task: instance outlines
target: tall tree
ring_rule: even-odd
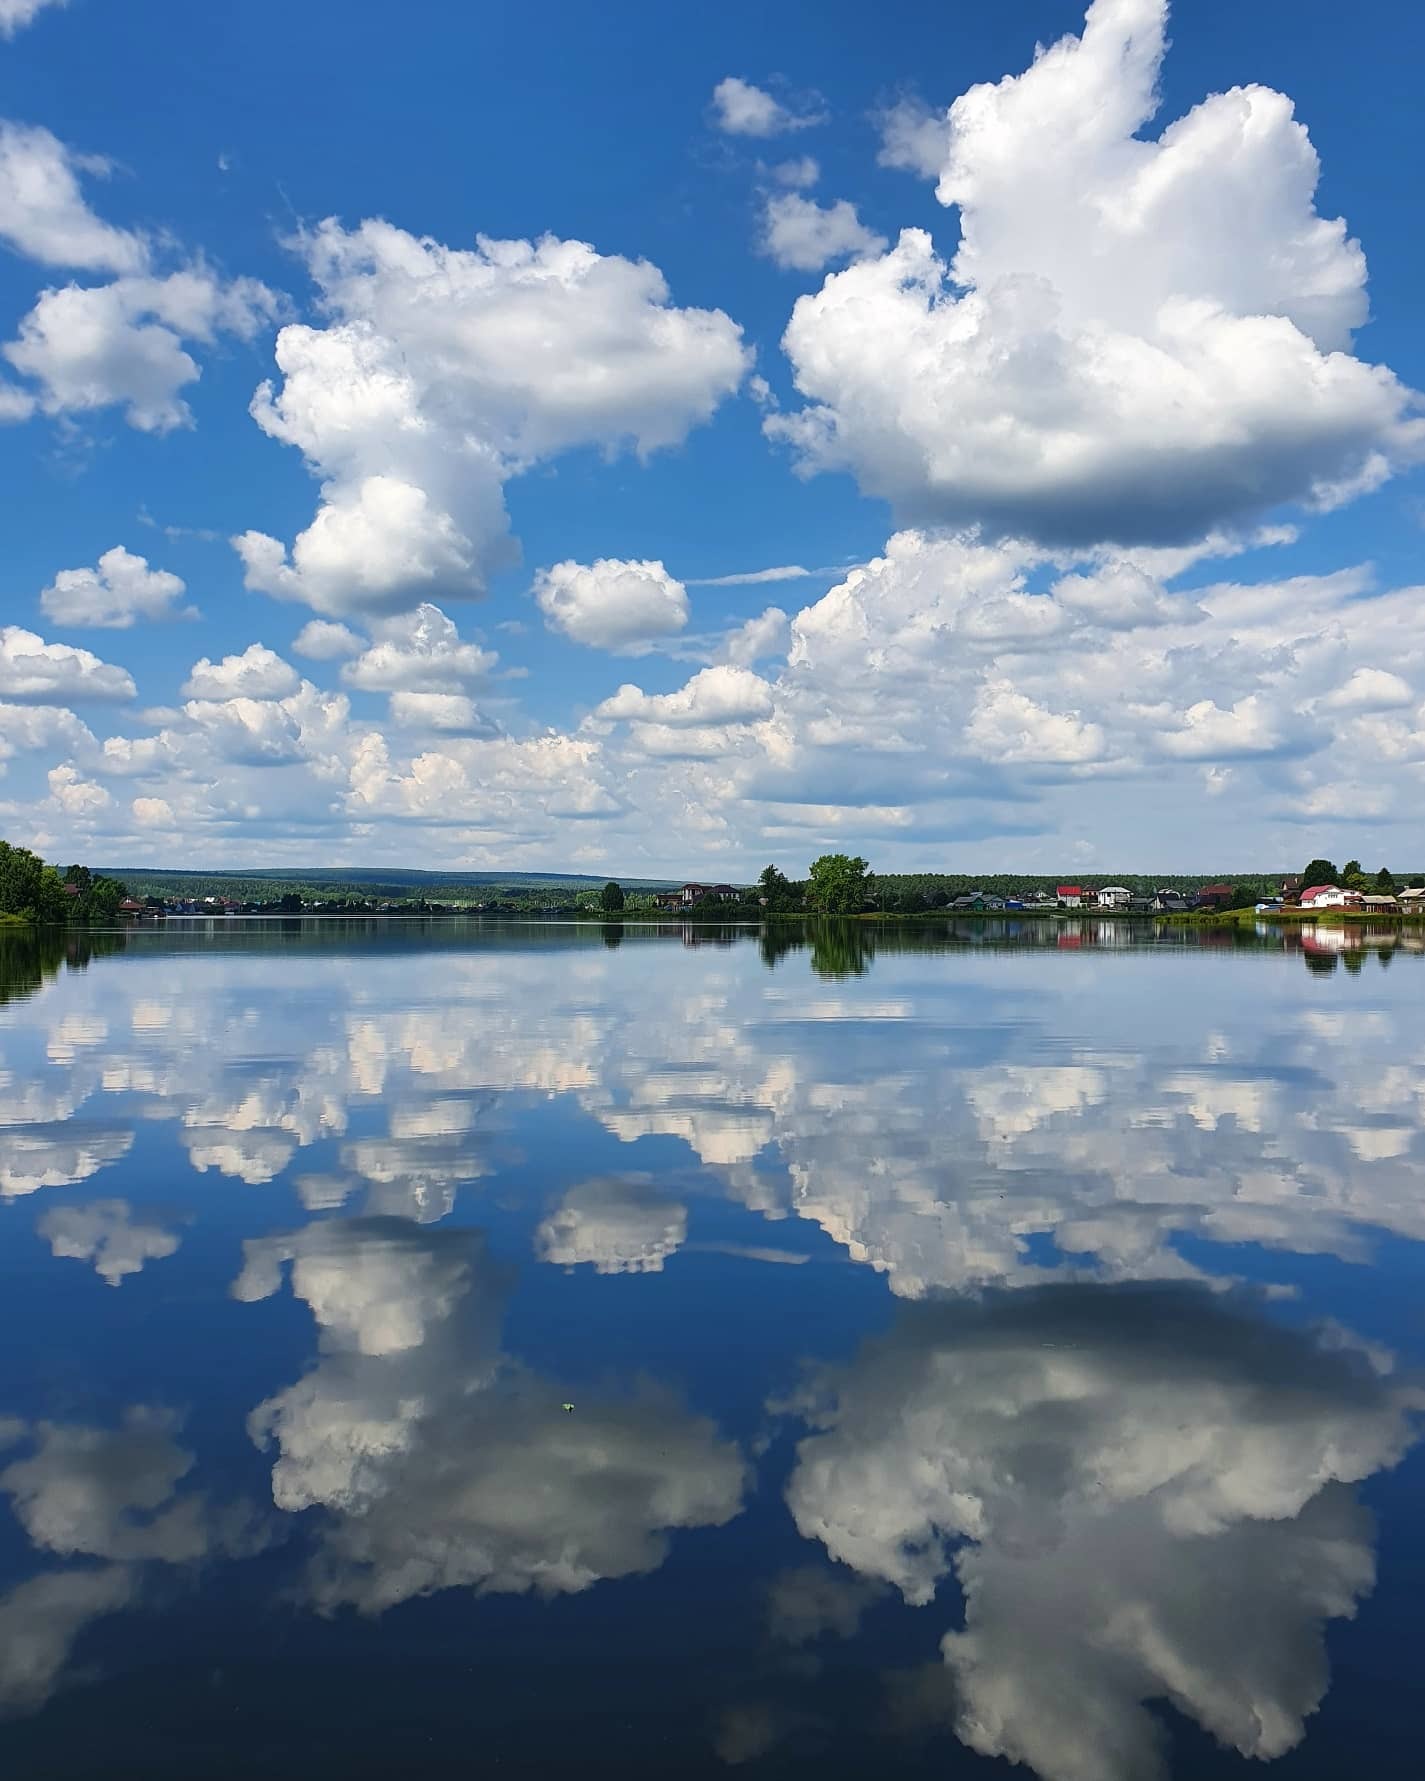
[[[788,878],[774,865],[770,864],[763,869],[758,880],[758,890],[759,898],[769,910],[786,910],[794,899]]]
[[[1302,874],[1302,889],[1318,885],[1339,883],[1339,876],[1336,866],[1329,860],[1322,858],[1316,858],[1309,863]]]
[[[822,855],[812,863],[807,893],[808,906],[822,914],[858,914],[866,902],[868,865],[863,858],[841,854]]]
[[[606,913],[622,912],[625,906],[625,894],[620,884],[615,881],[608,881],[600,894],[600,907]]]
[[[1377,890],[1383,893],[1389,893],[1394,891],[1396,884],[1394,876],[1388,868],[1383,866],[1377,873],[1375,881]]]

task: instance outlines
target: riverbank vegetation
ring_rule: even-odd
[[[10,924],[52,927],[113,925],[129,892],[121,881],[76,863],[62,870],[45,862],[31,850],[0,841],[0,920]]]

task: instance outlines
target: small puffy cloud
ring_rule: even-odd
[[[176,826],[173,808],[166,799],[154,797],[135,797],[131,802],[131,813],[136,824],[144,828],[171,829]]]
[[[87,1624],[128,1605],[135,1593],[136,1574],[129,1566],[113,1566],[45,1572],[21,1583],[0,1597],[0,1716],[37,1712],[63,1682],[71,1651]]]
[[[1321,702],[1324,708],[1335,711],[1364,712],[1394,709],[1409,706],[1416,702],[1417,695],[1409,683],[1396,673],[1377,668],[1358,667],[1347,680],[1328,694]]]
[[[881,1593],[878,1587],[845,1570],[832,1570],[816,1565],[804,1565],[777,1573],[768,1589],[767,1631],[775,1642],[799,1647],[829,1636],[849,1639],[857,1632],[863,1612]]]
[[[713,92],[714,117],[717,127],[726,134],[762,138],[766,138],[815,126],[826,121],[826,110],[815,104],[794,111],[767,91],[739,77],[729,76],[718,83]]]
[[[398,690],[390,695],[389,708],[392,722],[399,727],[453,736],[490,737],[499,734],[498,726],[478,709],[473,700],[464,694]]]
[[[51,800],[54,806],[68,818],[92,818],[106,810],[111,802],[111,796],[107,789],[97,783],[83,779],[75,767],[69,764],[61,764],[49,770],[47,777]]]
[[[194,1457],[175,1442],[175,1419],[159,1410],[137,1407],[128,1411],[118,1430],[42,1422],[35,1432],[36,1451],[0,1472],[0,1490],[9,1495],[15,1515],[34,1544],[61,1556],[85,1555],[123,1561],[185,1562],[203,1556],[209,1545],[202,1498],[174,1499],[175,1488],[192,1466]]]
[[[771,167],[771,176],[780,185],[794,189],[804,189],[816,184],[820,176],[820,167],[815,158],[808,155],[789,159]]]
[[[1250,694],[1225,710],[1209,699],[1200,700],[1182,713],[1178,727],[1162,733],[1156,743],[1164,754],[1185,760],[1228,759],[1272,752],[1282,745],[1283,735],[1268,702],[1261,694]]]
[[[880,113],[881,144],[877,157],[878,165],[915,173],[929,179],[937,179],[949,153],[950,131],[947,114],[935,112],[921,101],[907,96]]]
[[[646,1177],[628,1174],[594,1179],[577,1185],[565,1194],[556,1210],[539,1225],[534,1238],[536,1252],[544,1261],[565,1266],[592,1264],[598,1273],[661,1272],[666,1259],[681,1247],[687,1232],[687,1207],[658,1193]]]
[[[47,643],[39,635],[17,626],[0,626],[0,699],[50,704],[78,701],[122,701],[135,697],[135,683],[126,670],[104,662],[89,651],[75,646]]]
[[[28,706],[0,703],[0,763],[19,752],[56,748],[72,753],[82,749],[93,749],[96,745],[94,736],[74,712],[62,707],[40,705]]]
[[[589,647],[630,652],[651,641],[680,631],[687,624],[689,609],[685,586],[669,574],[660,560],[599,559],[589,565],[566,560],[538,573],[532,591],[548,626]]]
[[[784,270],[817,271],[838,259],[858,259],[884,251],[886,240],[861,224],[855,206],[845,199],[823,206],[793,191],[767,197],[764,206],[759,251]]]
[[[0,37],[10,39],[27,26],[48,6],[66,6],[69,0],[0,0]]]
[[[23,1125],[0,1130],[0,1198],[15,1198],[51,1187],[70,1186],[86,1179],[127,1154],[133,1143],[133,1130],[90,1126],[80,1129],[60,1123]]]
[[[54,1208],[40,1217],[36,1229],[50,1244],[54,1256],[91,1262],[98,1274],[112,1286],[118,1287],[127,1276],[140,1272],[148,1261],[173,1255],[179,1247],[179,1238],[151,1214],[135,1214],[128,1200],[114,1199]]]
[[[61,570],[39,596],[42,610],[55,624],[109,628],[129,628],[139,619],[161,619],[177,616],[174,603],[186,590],[184,581],[174,573],[150,568],[147,559],[118,545],[100,555],[96,567]]]
[[[21,256],[45,264],[121,274],[139,272],[147,262],[147,248],[141,237],[104,223],[87,205],[80,188],[78,173],[103,174],[108,168],[102,159],[76,155],[46,129],[0,120],[0,238]],[[5,4],[13,7],[18,0],[0,0],[0,36],[11,35],[17,25],[6,26]]]
[[[298,243],[330,320],[326,327],[287,326],[276,341],[281,388],[265,383],[253,398],[252,413],[264,432],[299,449],[323,483],[317,514],[291,546],[255,530],[234,538],[249,587],[306,603],[332,617],[399,611],[431,597],[470,597],[483,591],[489,572],[512,558],[502,486],[535,463],[579,446],[630,447],[641,457],[680,442],[740,385],[751,359],[738,329],[723,312],[675,307],[658,268],[548,236],[536,242],[478,238],[475,250],[458,250],[371,219],[352,232],[328,220]]]
[[[788,646],[789,622],[787,614],[779,607],[766,607],[761,614],[748,619],[740,626],[728,633],[721,644],[720,653],[725,661],[734,666],[750,668],[759,660],[785,653]]]
[[[309,660],[326,661],[347,659],[360,653],[366,644],[358,634],[342,623],[317,619],[313,619],[304,625],[291,645],[293,652]]]
[[[456,624],[438,607],[424,602],[411,612],[378,621],[374,642],[341,670],[343,682],[363,691],[453,693],[488,676],[497,663],[496,655],[460,638]]]
[[[768,683],[749,669],[730,665],[717,665],[700,670],[678,691],[667,694],[648,694],[634,684],[626,684],[596,709],[596,717],[673,727],[694,726],[712,727],[760,721],[773,714],[772,690]]]
[[[1064,576],[1053,585],[1053,595],[1060,605],[1102,628],[1127,630],[1176,622],[1190,622],[1194,613],[1187,596],[1168,596],[1157,579],[1135,564],[1113,560],[1092,572]]]
[[[296,691],[300,680],[296,671],[274,651],[259,643],[254,643],[240,654],[227,655],[218,664],[205,657],[194,663],[182,690],[186,699],[217,701],[240,697],[257,700],[280,699]]]
[[[1024,74],[970,89],[950,107],[937,197],[960,212],[960,246],[947,267],[924,230],[907,229],[886,255],[861,260],[798,301],[783,341],[806,407],[766,417],[764,430],[794,447],[802,471],[850,470],[864,489],[922,522],[983,524],[988,533],[1058,544],[1180,544],[1289,502],[1328,507],[1374,486],[1425,450],[1425,428],[1412,395],[1388,370],[1352,356],[1351,332],[1366,320],[1365,258],[1341,222],[1316,215],[1317,155],[1285,96],[1256,85],[1210,96],[1151,140],[1139,134],[1156,110],[1165,42],[1166,0],[1095,0],[1082,33],[1045,49]],[[932,141],[923,128],[895,135],[898,163],[924,161]]]
[[[1099,725],[1082,721],[1078,714],[1050,711],[1018,691],[1007,680],[996,680],[982,687],[965,733],[972,748],[986,759],[1000,759],[1017,763],[1072,764],[1096,760],[1104,754],[1105,738]]]
[[[249,278],[226,283],[200,263],[165,276],[123,276],[106,285],[46,290],[20,324],[18,337],[2,349],[13,368],[39,385],[36,403],[47,415],[66,416],[122,405],[128,423],[137,430],[160,433],[192,424],[192,413],[180,393],[201,374],[184,341],[211,344],[223,333],[248,341],[277,314],[278,300],[266,287]]]

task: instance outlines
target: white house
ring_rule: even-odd
[[[1099,907],[1107,909],[1127,909],[1132,901],[1132,893],[1127,887],[1111,885],[1099,889],[1097,895]]]
[[[1302,890],[1300,904],[1303,910],[1311,909],[1320,910],[1335,908],[1361,908],[1363,899],[1360,892],[1333,885],[1318,885]]]

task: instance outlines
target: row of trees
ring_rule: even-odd
[[[1391,894],[1396,889],[1397,879],[1388,868],[1383,866],[1374,874],[1366,873],[1359,860],[1348,860],[1339,872],[1333,862],[1324,858],[1316,858],[1309,863],[1302,875],[1302,888],[1332,884],[1364,893]]]
[[[128,894],[124,883],[75,863],[62,873],[28,849],[0,841],[0,916],[47,926],[82,925],[110,925],[117,919],[118,909]]]

